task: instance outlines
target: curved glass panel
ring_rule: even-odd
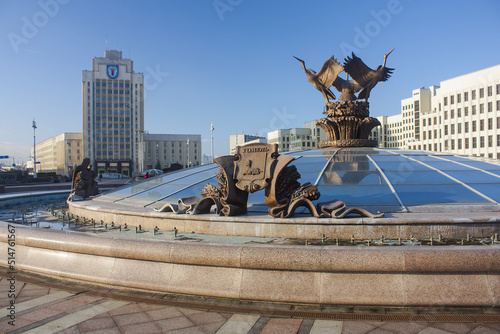
[[[391,183],[394,190],[405,206],[433,205],[481,204],[495,202],[500,202],[500,164],[483,159],[479,159],[428,152],[366,148],[344,148],[281,153],[297,157],[289,165],[295,165],[301,177],[298,181],[302,184],[309,182],[313,184],[318,180],[318,189],[321,194],[319,203],[337,199],[345,202],[349,206],[371,207],[377,210],[377,205],[387,212],[400,210],[401,206],[387,182]],[[97,198],[100,200],[141,207],[158,208],[167,203],[176,203],[179,198],[195,196],[201,198],[200,191],[209,183],[217,187],[218,181],[215,175],[219,170],[218,164],[212,163],[141,180],[103,194]],[[248,200],[249,211],[266,212],[264,190],[249,195]]]
[[[321,195],[319,202],[324,202],[336,200],[344,201],[349,206],[362,206],[366,205],[375,206],[379,205],[384,206],[400,206],[397,200],[387,185],[383,186],[382,185],[372,186],[359,185],[357,186],[318,186],[318,189]]]
[[[403,203],[407,206],[438,204],[462,204],[469,203],[473,204],[482,203],[487,203],[487,200],[462,185],[454,183],[456,184],[444,184],[434,185],[430,184],[418,185],[393,185]]]

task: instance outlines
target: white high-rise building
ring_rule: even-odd
[[[93,59],[92,71],[82,71],[82,100],[83,142],[85,157],[89,157],[94,168],[100,172],[114,172],[132,176],[132,172],[140,172],[139,149],[144,131],[144,75],[140,73],[135,73],[133,69],[133,61],[129,59],[122,59],[122,51],[106,50],[104,57],[97,57]]]
[[[379,147],[412,149],[480,156],[500,159],[500,65],[487,68],[440,82],[440,86],[432,86],[413,90],[411,97],[401,101],[401,113],[393,116],[384,116],[378,117],[382,125],[372,130],[371,137],[379,141]]]

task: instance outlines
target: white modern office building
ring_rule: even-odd
[[[313,120],[305,123],[303,128],[279,129],[267,133],[267,142],[270,144],[278,144],[278,148],[280,152],[305,150],[316,149],[318,146],[319,141],[328,139],[327,138],[325,131],[316,125],[317,120]]]
[[[139,154],[142,158],[139,163],[139,167],[142,171],[154,168],[159,169],[169,168],[174,164],[178,164],[183,166],[183,168],[195,166],[202,164],[202,156],[201,135],[197,134],[155,134],[143,133],[143,142],[139,149]]]
[[[134,72],[132,59],[122,59],[122,51],[106,50],[104,57],[97,57],[93,59],[92,70],[88,71],[82,71],[82,111],[84,156],[89,157],[98,171],[113,172],[130,175],[135,172],[140,172],[139,168],[140,162],[139,152],[141,137],[144,132],[144,74]]]
[[[62,134],[49,138],[36,144],[36,148],[37,172],[53,172],[57,174],[65,174],[71,176],[75,165],[80,165],[84,157],[82,141],[82,133],[62,133]],[[32,157],[34,154],[34,149],[32,145],[31,152]],[[31,162],[31,169],[33,165]]]
[[[280,129],[272,131],[267,133],[267,142],[270,144],[278,144],[278,148],[279,152],[294,151],[314,149],[318,146],[317,145],[316,138],[312,136],[310,128],[293,128],[289,129]]]
[[[378,117],[381,123],[381,127],[374,128],[370,137],[379,140],[379,147],[392,148],[399,148],[443,152],[486,157],[500,159],[500,64],[488,68],[439,82],[440,86],[432,86],[413,90],[412,96],[401,101],[401,113],[396,115]]]

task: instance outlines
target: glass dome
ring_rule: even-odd
[[[336,199],[343,201],[349,206],[363,207],[373,211],[387,212],[424,211],[440,212],[453,211],[500,211],[500,164],[495,160],[483,158],[473,158],[442,153],[393,149],[361,148],[342,148],[280,153],[295,157],[291,164],[296,166],[301,175],[299,182],[316,184],[321,196],[319,201],[324,202]],[[148,208],[159,208],[168,203],[176,203],[179,198],[195,196],[201,197],[200,192],[207,183],[217,185],[216,173],[220,170],[217,164],[213,163],[161,175],[133,183],[101,195],[99,200]],[[249,211],[267,211],[267,207],[264,203],[264,190],[249,195]]]

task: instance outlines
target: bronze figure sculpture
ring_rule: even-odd
[[[325,99],[327,103],[336,98],[335,95],[331,92],[330,88],[337,77],[337,75],[343,71],[344,69],[341,64],[337,62],[337,61],[333,56],[326,61],[323,65],[320,71],[317,74],[314,70],[306,68],[304,61],[294,56],[302,65],[308,80],[317,90],[321,92]]]
[[[337,62],[333,56],[325,62],[322,68],[318,73],[306,68],[303,60],[293,57],[301,62],[307,77],[314,87],[320,91],[325,99],[325,113],[327,117],[319,119],[316,124],[324,129],[327,135],[327,139],[319,143],[319,148],[330,147],[373,147],[377,145],[377,141],[368,139],[371,130],[381,123],[375,118],[369,117],[369,105],[368,100],[371,91],[379,81],[387,81],[394,69],[386,67],[387,57],[395,49],[391,49],[384,57],[383,65],[379,66],[374,70],[370,68],[359,58],[352,53],[351,57],[346,57],[343,65]],[[336,98],[330,90],[331,86],[335,87],[341,94],[338,102],[330,102]],[[339,75],[343,70],[347,75],[346,79],[342,79]],[[359,92],[358,97],[354,94]],[[348,80],[350,75],[352,79]]]
[[[94,179],[97,177],[97,173],[91,169],[90,160],[89,158],[84,158],[81,165],[76,166],[73,172],[72,183],[72,189],[67,201],[72,201],[74,195],[80,196],[84,199],[98,194],[98,188],[97,183]]]

